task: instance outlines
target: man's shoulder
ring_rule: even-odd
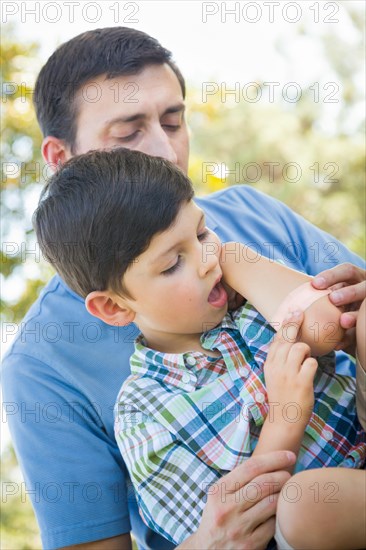
[[[32,383],[37,387],[37,392],[49,393],[55,391],[59,394],[66,392],[78,393],[78,397],[87,395],[90,402],[107,403],[106,413],[109,417],[110,412],[108,408],[115,400],[116,391],[130,373],[129,360],[133,347],[133,341],[138,331],[136,326],[132,324],[125,327],[110,326],[89,314],[85,307],[83,299],[71,291],[59,277],[54,277],[44,289],[21,323],[15,327],[16,333],[12,343],[5,355],[2,364],[3,381],[7,388],[8,395],[21,392],[26,393]]]
[[[44,320],[51,318],[54,320],[58,317],[62,317],[65,313],[69,316],[70,307],[78,310],[83,311],[84,307],[84,300],[70,289],[67,286],[58,275],[55,275],[45,286],[26,314],[21,323],[29,323]]]
[[[297,230],[291,220],[294,216],[283,203],[248,185],[236,185],[219,191],[207,196],[196,199],[198,204],[205,212],[208,226],[217,233],[220,239],[224,242],[235,240],[245,243],[252,243],[252,247],[256,247],[260,253],[266,256],[265,243],[284,242],[291,240],[289,232],[290,225],[297,237]]]
[[[283,224],[283,220],[288,218],[290,210],[284,203],[249,185],[244,184],[240,185],[234,185],[205,196],[196,198],[196,202],[203,208],[209,218],[218,221],[228,219],[243,220],[244,217],[248,217],[248,221],[253,224],[262,224],[264,220],[271,218],[271,223]]]
[[[238,200],[244,204],[246,204],[253,200],[260,205],[264,201],[273,202],[277,203],[276,199],[249,185],[245,184],[236,185],[230,186],[207,195],[199,199],[202,203],[209,204],[214,203],[223,204],[230,203],[234,203]]]
[[[19,353],[25,352],[30,353],[30,346],[25,345],[29,339],[25,338],[27,334],[34,334],[33,342],[39,344],[48,340],[52,340],[51,334],[52,330],[56,333],[61,325],[67,320],[74,319],[84,315],[85,306],[83,300],[69,289],[59,276],[55,275],[42,290],[39,295],[22,320],[18,323],[7,323],[6,335],[12,343],[5,357],[12,353],[18,352]],[[49,338],[45,337],[46,333]]]

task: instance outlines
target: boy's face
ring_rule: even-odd
[[[125,274],[123,281],[134,300],[129,300],[129,305],[136,315],[134,320],[142,331],[149,345],[163,351],[180,352],[185,350],[185,343],[192,340],[192,335],[197,335],[219,324],[227,311],[227,295],[220,281],[222,274],[219,259],[221,244],[216,234],[207,229],[203,212],[191,201],[182,205],[174,225],[167,230],[154,236],[147,250],[137,258]]]
[[[188,132],[184,116],[184,102],[179,82],[173,70],[166,64],[147,66],[137,75],[121,76],[106,80],[104,76],[100,76],[87,83],[77,92],[75,100],[77,105],[77,133],[74,154],[81,154],[93,149],[109,149],[117,147],[124,147],[144,152],[152,156],[160,156],[174,163],[186,173],[188,167],[189,145]],[[67,154],[68,159],[73,156],[69,150]]]

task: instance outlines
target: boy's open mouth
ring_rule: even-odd
[[[224,306],[227,302],[228,298],[226,291],[223,286],[220,280],[215,284],[208,297],[208,302],[214,307],[220,308]]]

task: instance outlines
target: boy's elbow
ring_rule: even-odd
[[[312,356],[320,356],[330,352],[341,342],[344,336],[344,330],[340,325],[341,310],[331,303],[328,296],[324,296],[309,306],[305,313],[305,318],[299,336],[299,340],[308,344],[311,348]]]

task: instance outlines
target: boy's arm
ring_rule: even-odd
[[[224,278],[229,285],[246,298],[269,322],[274,321],[279,308],[289,294],[302,285],[311,281],[311,277],[258,254],[257,252],[242,244],[233,242],[222,245],[221,262]],[[312,354],[316,356],[325,354],[332,350],[342,339],[344,332],[339,323],[341,311],[329,301],[328,296],[324,296],[324,291],[319,291],[319,298],[306,308],[304,320],[299,337],[304,342],[310,345]],[[296,309],[296,295],[293,300],[292,309]],[[274,329],[279,328],[278,323],[273,322]]]
[[[304,314],[300,311],[288,316],[272,343],[264,366],[264,370],[268,399],[270,409],[262,429],[257,445],[253,454],[258,455],[277,450],[289,450],[297,454],[299,450],[306,426],[310,418],[314,403],[314,397],[313,382],[317,367],[317,362],[314,358],[310,358],[310,349],[308,345],[296,341]]]

